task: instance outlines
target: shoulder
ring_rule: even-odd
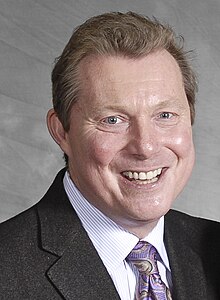
[[[207,242],[211,247],[215,245],[220,251],[220,222],[215,221],[199,217],[192,216],[175,210],[170,210],[165,217],[165,231],[169,232],[169,236],[171,234],[178,237],[178,239],[183,239],[187,242],[195,246],[195,248],[200,248],[204,246]]]
[[[0,224],[0,257],[2,253],[4,256],[10,248],[15,250],[16,245],[20,244],[25,243],[26,240],[31,240],[35,234],[38,226],[37,223],[36,205],[27,210],[12,218]]]
[[[211,299],[219,299],[220,292],[219,289],[219,280],[218,278],[220,266],[220,223],[218,222],[198,217],[191,216],[187,214],[172,210],[169,211],[165,217],[165,243],[172,266],[175,266],[176,270],[180,270],[179,276],[181,276],[181,272],[183,272],[184,276],[187,276],[188,269],[187,264],[190,265],[191,270],[197,269],[193,276],[197,276],[197,282],[206,278],[208,282],[206,286],[210,288],[210,292],[214,292],[215,289],[217,297],[213,298],[211,295]]]
[[[38,236],[38,225],[36,210],[35,206],[0,224],[0,268],[2,271],[0,275],[0,291],[8,296],[11,290],[15,291],[15,290],[19,291],[21,284],[21,280],[26,276],[26,279],[30,274],[30,265],[33,264],[33,258],[37,258]],[[12,295],[10,293],[9,299],[11,297]],[[28,276],[22,274],[28,274]],[[33,274],[30,275],[33,277]]]
[[[44,197],[37,203],[31,207],[17,215],[7,220],[0,224],[0,252],[2,248],[7,249],[7,246],[14,245],[18,242],[20,244],[26,240],[31,240],[37,233],[38,228],[39,224],[38,209],[39,206],[43,206],[43,208],[49,204],[50,206],[51,199],[60,194],[63,189],[62,180],[66,169],[62,169],[58,174]]]
[[[176,224],[177,226],[181,226],[187,228],[191,227],[197,229],[201,228],[202,229],[207,229],[209,228],[213,230],[216,229],[216,230],[220,230],[220,222],[207,219],[200,217],[196,217],[179,211],[171,209],[167,214],[165,217],[165,221],[168,223]]]

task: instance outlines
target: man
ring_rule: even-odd
[[[67,167],[58,174],[54,182],[42,200],[31,208],[0,226],[0,291],[1,299],[173,299],[179,300],[220,299],[218,276],[220,264],[220,225],[216,222],[195,218],[169,209],[173,202],[184,187],[191,173],[194,162],[194,149],[192,137],[196,83],[195,77],[182,46],[175,37],[171,28],[137,14],[131,13],[110,13],[92,18],[76,29],[56,64],[52,74],[54,108],[48,112],[47,120],[50,133],[65,155]]]

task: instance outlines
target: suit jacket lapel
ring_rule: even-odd
[[[41,245],[44,250],[54,254],[57,258],[47,273],[48,278],[65,299],[116,299],[120,299],[112,281],[106,269],[82,226],[80,221],[76,215],[66,195],[62,185],[63,172],[61,172],[43,199],[38,205],[38,211],[41,229]]]
[[[71,241],[60,258],[50,269],[47,273],[49,278],[67,300],[68,299],[120,299],[109,276],[97,253],[91,244],[90,240],[86,237],[84,233],[77,233]]]
[[[173,287],[173,299],[180,300],[189,300],[207,299],[207,293],[206,288],[207,284],[201,258],[197,252],[193,248],[193,244],[195,243],[196,237],[189,238],[190,235],[189,232],[186,233],[184,226],[181,226],[181,220],[174,215],[174,212],[170,212],[165,218],[165,243],[168,253],[171,268]]]

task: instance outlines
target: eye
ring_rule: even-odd
[[[159,118],[164,119],[170,119],[175,116],[174,115],[174,114],[169,112],[162,112],[159,116]]]
[[[106,118],[102,121],[105,123],[111,125],[117,124],[123,121],[118,117],[116,116],[110,116]]]

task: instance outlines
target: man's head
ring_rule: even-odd
[[[177,48],[172,31],[159,24],[134,14],[117,14],[108,14],[92,19],[78,29],[55,67],[53,75],[54,85],[54,109],[48,113],[48,127],[53,137],[68,157],[68,167],[72,179],[83,195],[95,206],[120,225],[140,236],[146,235],[149,225],[154,223],[169,210],[173,202],[185,185],[191,173],[194,161],[194,150],[191,125],[194,118],[195,78],[186,60],[182,48]],[[79,59],[73,70],[74,52]],[[72,52],[75,46],[76,50]]]

